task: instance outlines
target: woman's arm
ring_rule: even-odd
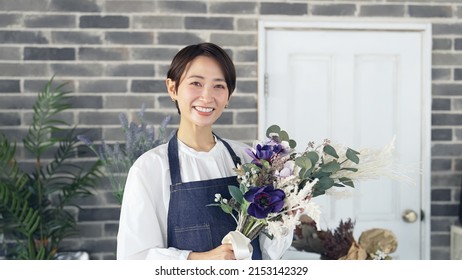
[[[125,188],[119,223],[119,230],[117,238],[117,259],[160,259],[164,260],[187,259],[189,255],[190,251],[167,248],[167,207],[170,193],[168,187],[171,182],[166,182],[165,173],[165,165],[158,157],[151,155],[140,158],[129,171]]]

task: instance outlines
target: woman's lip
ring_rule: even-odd
[[[208,116],[212,115],[215,109],[210,107],[194,106],[193,107],[198,114],[204,116]],[[205,108],[211,110],[209,111],[203,111],[198,108]]]
[[[214,111],[214,108],[210,107],[200,106],[193,106],[196,110],[202,113],[210,113]]]

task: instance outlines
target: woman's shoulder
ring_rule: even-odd
[[[134,166],[140,168],[152,166],[151,164],[154,163],[163,164],[161,163],[167,162],[168,164],[168,143],[164,143],[149,150],[144,153],[136,159],[133,165]]]
[[[243,142],[235,140],[227,139],[222,139],[231,145],[231,147],[239,149],[250,149],[251,147],[247,144]]]
[[[235,140],[227,139],[222,139],[225,141],[229,144],[236,154],[238,156],[245,162],[250,162],[252,159],[248,153],[247,151],[252,148],[251,147],[251,146],[243,142]]]

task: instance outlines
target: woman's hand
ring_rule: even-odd
[[[223,244],[209,251],[205,252],[191,252],[188,257],[188,260],[235,260],[233,249],[231,244]]]

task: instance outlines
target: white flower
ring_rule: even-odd
[[[373,261],[374,260],[384,260],[387,256],[387,254],[380,250],[377,250],[374,255]]]
[[[293,174],[294,172],[295,165],[295,161],[289,160],[284,163],[284,167],[279,171],[276,171],[275,174],[277,176],[283,177],[287,177]]]
[[[321,213],[320,206],[314,202],[312,201],[311,201],[305,206],[303,215],[304,214],[308,215],[311,219],[315,221],[317,229],[320,230],[320,221]]]
[[[281,146],[285,149],[283,150],[290,151],[291,149],[288,141],[281,141],[280,145],[281,143]]]

